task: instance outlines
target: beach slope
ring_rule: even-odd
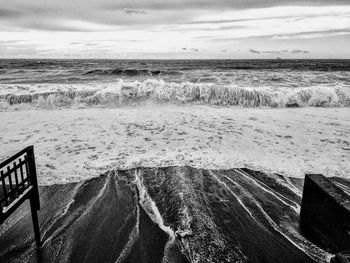
[[[29,205],[24,205],[0,227],[0,262],[282,262],[326,262],[330,255],[306,239],[299,231],[299,214],[301,198],[302,180],[278,175],[256,172],[246,169],[212,170],[199,169],[184,167],[138,168],[127,170],[116,170],[83,182],[39,187],[42,207],[39,216],[42,239],[44,244],[40,250],[36,250],[32,230]],[[345,179],[336,179],[338,184],[349,187],[350,183]]]

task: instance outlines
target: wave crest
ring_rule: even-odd
[[[7,87],[8,93],[0,95],[0,109],[4,110],[16,104],[29,104],[39,108],[47,108],[81,106],[105,106],[116,107],[124,105],[135,105],[147,102],[184,104],[193,103],[222,106],[267,107],[303,107],[307,106],[320,107],[346,107],[350,106],[350,88],[341,86],[331,87],[318,86],[301,88],[279,88],[265,87],[255,88],[231,86],[216,86],[212,84],[181,83],[167,82],[160,80],[151,80],[127,82],[121,80],[113,84],[105,84],[98,86],[80,87],[64,84],[48,89],[44,87],[24,87],[20,86],[12,87]]]
[[[84,72],[82,75],[109,75],[126,76],[130,77],[135,76],[157,76],[163,74],[174,74],[178,72],[170,72],[163,70],[140,69],[124,68],[114,68],[112,69],[95,69]]]

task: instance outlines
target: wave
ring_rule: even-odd
[[[112,69],[95,69],[84,72],[82,75],[108,75],[129,76],[158,76],[162,74],[177,74],[180,72],[160,70],[140,69],[117,68],[116,68]]]
[[[112,84],[102,84],[94,86],[74,85],[65,84],[53,86],[49,86],[51,90],[47,90],[42,85],[38,87],[27,85],[30,87],[17,85],[13,87],[7,87],[7,93],[0,95],[0,110],[6,110],[17,104],[28,104],[37,108],[76,107],[90,107],[94,106],[111,107],[116,107],[126,105],[136,105],[148,102],[161,103],[188,104],[192,103],[197,104],[224,106],[263,107],[350,107],[350,91],[349,87],[343,86],[327,87],[323,86],[316,86],[300,88],[279,88],[265,87],[255,88],[231,86],[219,86],[211,84],[202,84],[185,82],[185,83],[166,82],[162,80],[148,80],[143,81],[125,82],[122,80]],[[0,90],[6,90],[0,86]]]

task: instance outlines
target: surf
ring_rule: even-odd
[[[35,85],[31,84],[13,85],[0,85],[0,110],[11,109],[13,105],[26,104],[30,108],[46,109],[84,107],[106,107],[135,106],[149,102],[155,103],[188,104],[197,104],[221,106],[260,107],[270,107],[274,108],[289,107],[350,107],[350,88],[345,86],[314,86],[293,88],[279,87],[244,87],[233,85],[218,85],[210,83],[172,82],[155,79],[148,79],[141,81],[130,81],[120,80],[113,83],[91,84],[46,84]]]

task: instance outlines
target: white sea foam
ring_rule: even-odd
[[[350,156],[350,108],[319,108],[309,107],[293,109],[289,108],[272,109],[266,108],[233,108],[197,105],[175,106],[171,105],[134,107],[81,109],[12,111],[0,113],[0,161],[28,145],[35,145],[39,183],[44,184],[62,183],[82,180],[99,175],[114,168],[125,169],[144,166],[149,167],[176,165],[188,165],[199,168],[222,169],[245,167],[266,172],[276,172],[284,175],[303,178],[305,173],[321,173],[327,176],[337,176],[349,178],[350,168],[349,160]]]
[[[219,85],[207,83],[175,82],[167,82],[163,80],[148,79],[141,81],[128,81],[120,80],[114,83],[96,84],[40,84],[0,85],[0,110],[22,109],[35,108],[53,109],[58,108],[105,107],[117,107],[125,105],[134,105],[143,104],[148,102],[161,103],[188,104],[188,103],[223,106],[266,107],[303,107],[307,106],[322,107],[350,107],[350,87],[342,85],[326,86],[314,86],[293,88],[289,87],[271,87],[267,86],[250,88],[233,85]]]

